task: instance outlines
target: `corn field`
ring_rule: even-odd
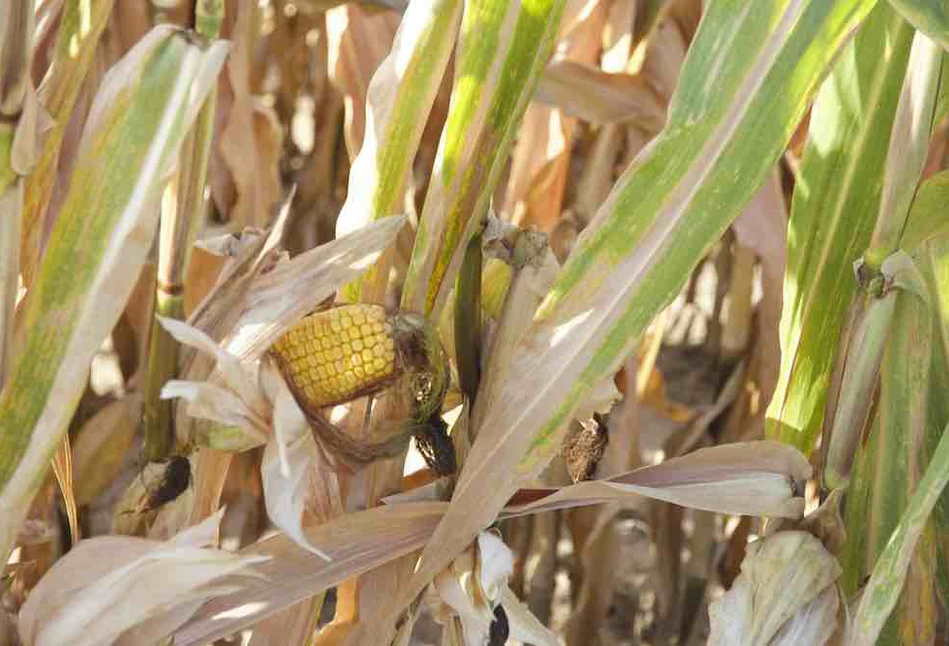
[[[949,5],[937,0],[186,0],[3,0],[0,4],[0,646],[227,644],[322,646],[678,645],[751,646],[911,644],[949,646],[949,125]]]

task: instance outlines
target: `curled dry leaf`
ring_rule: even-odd
[[[93,645],[113,642],[125,631],[146,621],[165,616],[175,619],[176,624],[165,624],[159,639],[178,626],[203,601],[228,589],[213,584],[223,576],[246,573],[245,568],[264,559],[252,556],[240,556],[206,547],[216,543],[218,527],[223,516],[223,510],[199,525],[188,529],[169,541],[161,542],[129,537],[104,536],[83,541],[54,565],[33,591],[20,613],[19,630],[24,646],[54,645],[58,644]],[[191,612],[183,614],[182,607],[190,607]]]
[[[188,403],[187,413],[192,416],[217,422],[225,427],[219,433],[216,428],[208,437],[202,438],[210,448],[236,450],[247,449],[264,443],[269,435],[270,407],[258,385],[258,364],[246,364],[216,344],[203,332],[180,321],[160,318],[162,325],[180,343],[196,348],[216,358],[218,367],[215,374],[222,383],[171,380],[162,389],[162,399],[184,398]],[[241,432],[232,431],[236,426]]]
[[[710,606],[711,629],[710,646],[765,646],[769,644],[825,644],[835,630],[838,599],[834,583],[842,571],[836,560],[815,537],[804,531],[781,532],[750,544],[739,575],[731,589],[725,595]],[[802,641],[790,641],[800,636]]]
[[[804,510],[804,500],[797,495],[798,485],[809,477],[812,467],[798,450],[775,441],[730,444],[703,449],[657,465],[645,467],[604,480],[587,481],[559,489],[523,489],[503,512],[504,517],[577,506],[622,500],[632,493],[688,507],[723,513],[794,518],[801,518]],[[525,498],[534,501],[520,503]]]
[[[479,646],[488,642],[491,626],[496,619],[496,607],[501,605],[509,624],[511,638],[543,646],[561,643],[554,633],[542,625],[508,588],[508,581],[513,571],[513,554],[500,538],[489,532],[482,532],[474,543],[435,578],[429,589],[427,598],[432,614],[439,623],[447,623],[456,617],[461,621],[465,646]]]

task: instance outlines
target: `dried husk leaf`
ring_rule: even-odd
[[[287,262],[279,263],[269,272],[258,277],[252,285],[241,315],[227,341],[227,348],[245,360],[258,357],[294,322],[314,309],[343,285],[355,279],[375,263],[383,251],[391,244],[407,220],[403,215],[381,219],[340,238],[299,255]]]
[[[767,646],[782,631],[782,640],[808,628],[803,622],[809,618],[820,622],[810,627],[822,641],[795,643],[812,643],[818,646],[826,642],[836,627],[837,592],[834,584],[841,571],[836,559],[809,532],[789,531],[775,534],[750,544],[741,567],[742,572],[725,595],[710,606],[711,630],[709,646]],[[822,595],[829,589],[833,595]]]
[[[771,641],[769,646],[795,646],[800,644],[819,645],[827,643],[838,629],[838,610],[840,606],[840,594],[835,586],[828,586],[824,591],[803,608],[796,612]]]
[[[190,404],[180,413],[218,422],[210,427],[198,427],[196,440],[207,446],[220,450],[243,450],[265,443],[270,435],[270,405],[261,391],[258,372],[260,356],[289,326],[314,309],[340,287],[350,282],[368,269],[391,242],[405,222],[404,216],[383,219],[343,237],[275,265],[270,271],[253,277],[245,290],[233,294],[225,287],[218,291],[231,307],[239,312],[229,330],[218,331],[224,339],[222,346],[215,343],[207,333],[178,321],[162,320],[163,325],[180,342],[219,360],[208,380],[202,382],[173,380],[164,385],[163,398],[186,398]],[[208,312],[219,305],[207,301],[199,311]],[[188,426],[179,416],[179,429]]]
[[[265,504],[269,518],[299,545],[326,560],[331,558],[308,541],[303,530],[304,511],[316,506],[317,517],[323,519],[342,511],[342,499],[333,467],[315,440],[305,417],[283,379],[275,373],[273,380],[275,388],[273,419],[274,432],[264,451],[261,468]],[[315,501],[314,488],[333,489]]]

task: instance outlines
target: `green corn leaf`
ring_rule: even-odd
[[[915,197],[907,223],[901,238],[900,247],[908,253],[915,253],[921,245],[930,240],[949,234],[949,220],[946,216],[946,207],[949,203],[949,171],[943,171],[930,177],[920,185]]]
[[[402,298],[402,308],[438,315],[445,303],[463,259],[468,242],[478,229],[485,214],[510,148],[515,130],[548,57],[564,6],[564,0],[526,0],[511,3],[500,0],[470,0],[465,7],[456,59],[456,71],[450,108],[428,190]]]
[[[856,646],[876,644],[885,623],[900,597],[913,555],[928,520],[949,480],[949,425],[941,431],[941,438],[929,464],[898,525],[889,537],[885,548],[876,564],[859,603],[853,623],[849,644]],[[916,642],[921,635],[909,635],[910,643]]]
[[[930,389],[927,455],[932,456],[941,438],[943,426],[949,422],[949,399],[941,394],[949,391],[949,235],[943,235],[929,240],[925,248],[916,254],[929,288],[931,313],[934,319],[933,344],[933,354],[930,364]],[[938,539],[935,543],[936,557],[936,580],[944,606],[949,597],[949,542]],[[944,491],[933,512],[934,533],[937,538],[949,535],[949,491]]]
[[[109,20],[115,0],[68,0],[63,7],[61,21],[49,69],[38,90],[39,101],[50,114],[54,125],[45,139],[43,149],[35,168],[27,179],[23,217],[22,269],[25,284],[31,284],[38,263],[41,238],[54,185],[57,179],[57,167],[66,127],[99,43],[99,39]]]
[[[403,191],[429,114],[455,42],[462,5],[461,0],[422,0],[410,4],[401,22],[390,53],[375,73],[368,89],[366,129],[363,144],[351,170],[347,198],[337,221],[336,232],[339,238],[377,219],[402,212]],[[384,296],[386,271],[378,265],[358,280],[345,288],[344,295],[351,303],[363,300],[380,302]],[[362,294],[363,285],[372,286],[371,293]]]
[[[880,385],[876,420],[869,439],[860,452],[860,464],[853,474],[848,491],[846,513],[847,541],[840,561],[845,565],[843,583],[851,594],[872,570],[873,564],[885,547],[890,535],[899,522],[929,460],[930,400],[932,395],[930,366],[934,345],[934,321],[929,306],[919,295],[901,290],[897,296],[886,347],[880,369]],[[917,551],[915,557],[918,561],[912,583],[915,589],[909,599],[901,605],[884,632],[887,638],[883,643],[912,643],[914,634],[923,643],[929,642],[921,632],[935,627],[935,551],[928,549]]]
[[[768,410],[768,433],[809,452],[822,425],[835,355],[847,314],[857,290],[853,264],[866,250],[877,218],[889,140],[878,133],[891,131],[913,37],[913,29],[885,5],[880,5],[868,18],[852,42],[842,52],[831,73],[822,86],[811,115],[809,136],[792,204],[788,238],[788,255],[781,326],[782,360],[778,383]],[[881,49],[880,42],[889,42],[889,47]]]
[[[492,522],[520,479],[533,477],[559,449],[563,429],[588,400],[596,386],[611,376],[630,352],[653,316],[674,298],[697,263],[754,194],[785,147],[833,58],[874,4],[870,1],[749,3],[736,0],[709,4],[684,66],[665,130],[625,173],[580,240],[499,377],[511,387],[497,389],[498,399],[489,405],[456,488],[449,511],[424,552],[413,579],[399,599],[417,591],[483,528]]]
[[[217,75],[227,51],[223,42],[206,48],[195,43],[194,38],[166,25],[152,30],[106,77],[90,113],[70,184],[35,281],[28,294],[21,326],[25,336],[13,363],[10,379],[0,397],[0,518],[0,558],[5,559],[35,491],[39,487],[81,395],[92,358],[119,317],[150,247],[156,229],[159,197],[174,164],[180,144]]]

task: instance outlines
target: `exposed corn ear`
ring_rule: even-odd
[[[390,457],[404,449],[411,435],[415,435],[439,457],[428,461],[441,474],[449,470],[449,461],[429,437],[441,430],[437,444],[451,446],[439,415],[450,378],[448,362],[436,332],[420,315],[399,311],[389,314],[378,305],[357,304],[337,306],[311,314],[289,329],[271,348],[269,352],[317,434],[344,457],[356,463],[365,463],[384,457]],[[322,417],[319,410],[391,388],[406,403],[410,418],[385,437],[371,441],[350,436]]]
[[[377,392],[391,384],[399,371],[396,365],[392,323],[381,306],[357,304],[332,308],[309,315],[288,330],[272,347],[271,352],[296,397],[306,403],[304,409],[310,412]]]

